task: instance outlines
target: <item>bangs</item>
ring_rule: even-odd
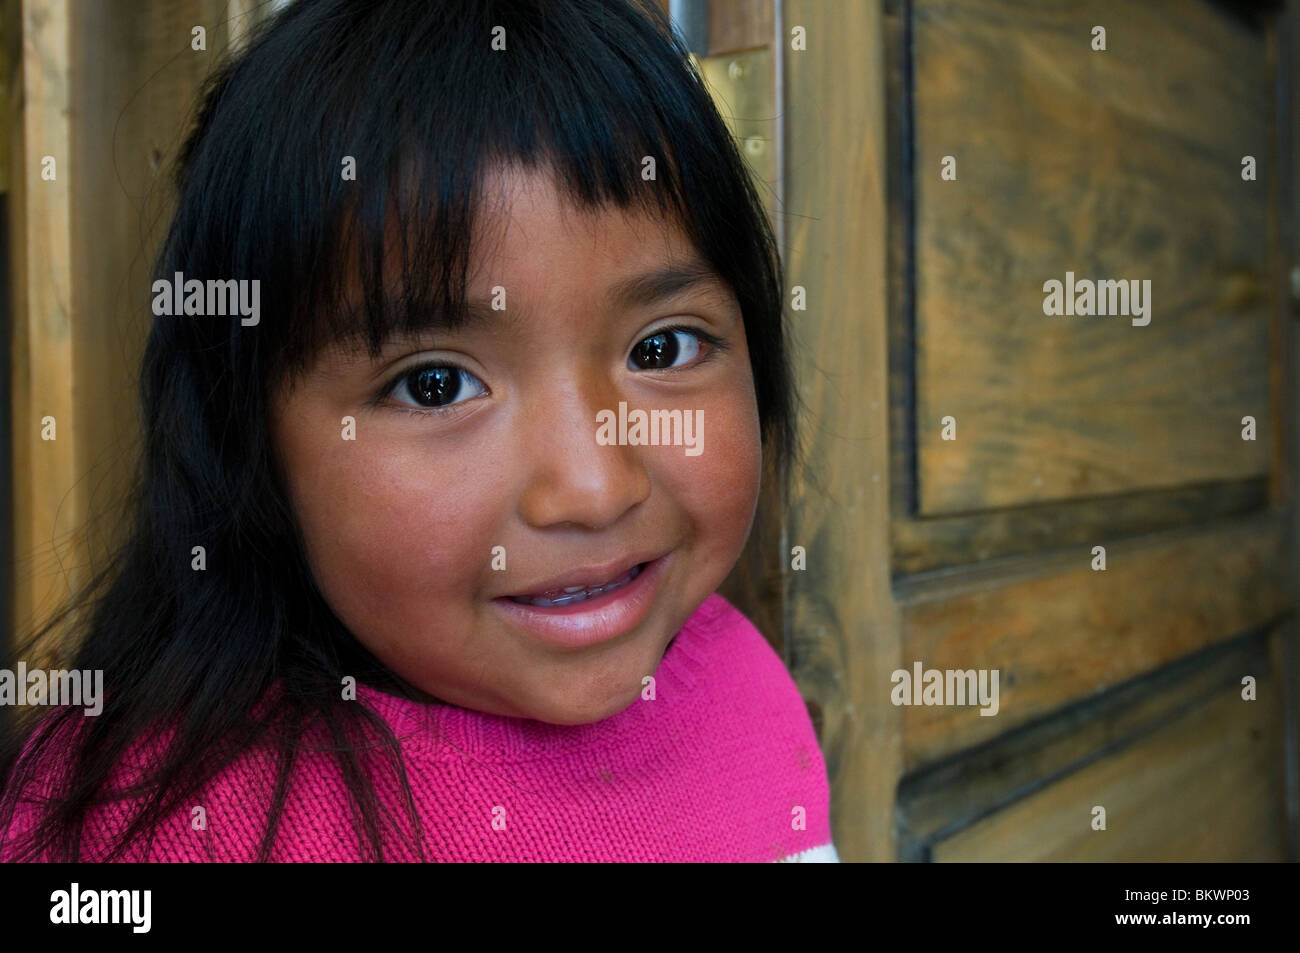
[[[297,290],[282,310],[292,328],[280,347],[282,368],[303,372],[323,347],[364,345],[373,360],[388,339],[457,326],[465,317],[464,300],[476,219],[493,197],[483,185],[491,172],[508,167],[549,171],[559,194],[579,209],[616,206],[671,220],[701,245],[700,227],[690,214],[692,185],[682,171],[716,169],[727,161],[700,122],[700,110],[713,106],[686,53],[650,16],[619,4],[500,2],[432,2],[339,6],[344,23],[318,23],[313,32],[284,30],[269,42],[289,49],[263,52],[285,65],[267,96],[313,136],[284,144],[290,150],[278,167],[281,178],[311,181],[324,164],[325,189],[310,195],[286,180],[263,217],[280,222],[289,262],[278,280]],[[348,164],[356,178],[343,178]]]
[[[256,387],[267,393],[309,369],[323,349],[342,344],[378,357],[388,340],[463,324],[476,221],[499,199],[488,182],[497,170],[547,171],[563,201],[584,212],[612,206],[680,227],[704,260],[734,290],[742,312],[760,418],[781,455],[793,440],[792,380],[786,356],[781,264],[772,229],[743,159],[700,76],[655,0],[298,0],[261,24],[240,53],[211,76],[177,166],[178,207],[154,274],[260,280],[261,322],[254,330],[232,322],[154,322],[157,346],[185,354],[199,370],[212,396],[238,403],[239,388]]]

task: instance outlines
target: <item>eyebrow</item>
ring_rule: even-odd
[[[613,309],[651,306],[697,287],[715,283],[725,285],[724,279],[710,263],[697,255],[680,262],[621,280],[611,287],[605,298],[607,306]],[[502,325],[504,331],[512,328],[518,320],[519,312],[496,310],[491,307],[491,297],[464,301],[456,330],[497,325]],[[441,316],[433,315],[416,330],[415,335],[450,331],[450,323]],[[405,339],[408,335],[397,334],[386,344],[398,338]]]
[[[705,283],[722,282],[722,278],[710,263],[699,257],[693,257],[680,264],[673,265],[648,273],[631,277],[615,285],[607,296],[607,302],[616,307],[648,306]]]

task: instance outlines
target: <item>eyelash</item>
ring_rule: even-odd
[[[709,345],[709,352],[692,364],[681,367],[648,369],[662,372],[677,373],[696,367],[711,360],[720,353],[728,350],[730,345],[722,339],[706,331],[692,326],[679,324],[660,328],[651,334],[639,340],[637,344],[661,334],[671,334],[675,332],[682,332],[694,335],[705,343]]]
[[[637,344],[661,334],[682,332],[694,335],[709,346],[709,352],[692,364],[683,367],[653,369],[661,372],[678,373],[708,362],[721,353],[727,351],[731,345],[719,337],[696,327],[680,324],[660,328],[638,341]],[[453,369],[469,374],[468,370],[459,365],[442,361],[433,361],[405,368],[386,383],[369,403],[373,406],[385,406],[381,403],[405,379],[418,371],[437,368]],[[395,410],[422,417],[437,416],[455,412],[464,400],[438,408],[417,408],[401,405],[386,405]]]

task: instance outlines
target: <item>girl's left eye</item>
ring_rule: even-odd
[[[703,360],[708,360],[714,352],[725,349],[725,343],[715,336],[697,328],[682,326],[663,328],[639,342],[633,349],[629,359],[629,367],[633,370],[647,370],[670,369],[677,367],[679,359],[684,358],[689,363],[699,354],[701,340],[710,346],[710,352]]]

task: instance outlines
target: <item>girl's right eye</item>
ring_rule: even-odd
[[[416,413],[436,413],[444,411],[453,405],[471,397],[487,394],[486,386],[469,371],[454,365],[426,364],[414,367],[404,372],[385,388],[384,395],[393,396],[405,390],[414,403],[414,407],[408,405],[403,408]],[[479,387],[479,393],[464,394],[466,380]]]

